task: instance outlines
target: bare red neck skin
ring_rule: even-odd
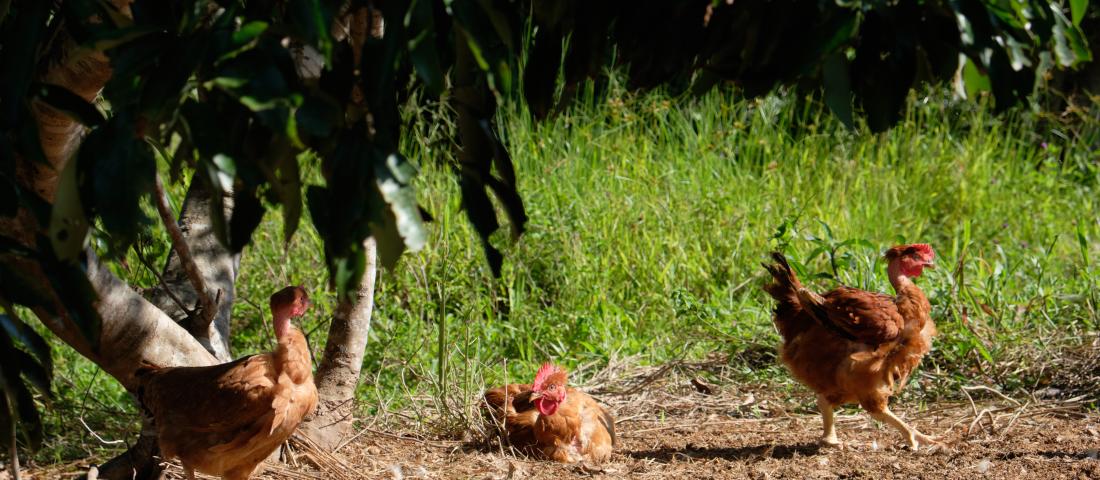
[[[899,259],[891,262],[888,266],[887,271],[889,279],[896,292],[900,293],[903,288],[913,284],[911,278],[919,277],[923,272],[923,266],[919,265],[908,265],[904,259]]]
[[[272,309],[273,319],[273,325],[275,336],[278,341],[282,341],[289,330],[290,326],[291,310],[289,307],[276,307]]]

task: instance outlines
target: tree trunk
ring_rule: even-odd
[[[180,215],[178,223],[205,283],[207,289],[217,300],[217,311],[210,325],[198,325],[190,320],[188,312],[183,310],[177,302],[181,301],[186,308],[193,309],[198,302],[198,296],[183,269],[175,250],[170,251],[162,276],[165,284],[156,286],[151,296],[150,301],[183,326],[221,363],[233,360],[230,350],[230,319],[235,296],[235,283],[239,267],[240,256],[232,254],[215,236],[209,213],[216,203],[212,199],[213,191],[202,174],[194,173]],[[230,218],[232,210],[232,195],[225,195],[222,200],[225,206],[225,217]]]
[[[315,377],[320,401],[317,412],[300,426],[300,432],[321,447],[331,451],[351,435],[354,421],[354,400],[368,337],[374,301],[373,297],[377,274],[376,244],[374,238],[368,238],[364,243],[367,261],[366,269],[354,303],[347,301],[338,305],[331,322],[324,353]]]
[[[92,468],[84,478],[86,480],[159,480],[165,477],[159,458],[160,453],[159,446],[151,420],[143,416],[143,428],[137,442],[126,451],[113,459],[103,464]]]

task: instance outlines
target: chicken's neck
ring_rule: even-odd
[[[903,274],[898,266],[891,264],[888,268],[888,275],[896,294],[896,301],[899,311],[906,320],[907,330],[912,328],[918,331],[922,328],[931,310],[929,302],[923,292],[908,276]]]
[[[289,318],[281,322],[277,318],[275,324],[276,337],[278,342],[278,346],[274,353],[278,363],[285,373],[290,376],[292,380],[299,383],[311,377],[312,370],[309,350],[302,332],[289,323]]]
[[[900,265],[894,263],[889,265],[887,271],[889,279],[895,291],[899,295],[904,295],[909,289],[909,287],[915,287],[915,285],[909,277],[902,273]]]
[[[291,325],[289,316],[277,314],[273,318],[273,326],[276,339],[278,342],[282,343],[286,337],[290,329]]]

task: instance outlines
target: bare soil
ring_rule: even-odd
[[[420,425],[363,428],[359,436],[333,454],[322,453],[301,442],[293,442],[285,463],[269,463],[257,478],[340,480],[366,478],[401,479],[445,479],[688,478],[696,480],[736,478],[927,478],[1100,479],[1100,416],[1088,406],[1096,400],[1082,396],[1067,399],[1007,398],[986,387],[969,388],[961,394],[972,401],[930,403],[921,408],[910,393],[894,403],[893,410],[923,432],[940,438],[944,445],[914,452],[903,447],[900,436],[854,407],[838,412],[838,432],[845,446],[839,448],[818,446],[821,424],[808,391],[786,385],[716,387],[662,368],[624,380],[586,388],[608,404],[618,420],[619,447],[611,462],[600,465],[562,465],[517,455],[479,433],[466,433],[462,440],[429,433]],[[74,476],[88,467],[78,464],[31,469],[31,478],[58,478]],[[182,478],[180,468],[172,466],[168,478]]]

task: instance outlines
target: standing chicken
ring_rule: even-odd
[[[590,396],[567,386],[567,373],[557,366],[545,362],[537,372],[533,384],[511,384],[486,391],[484,395],[487,419],[502,430],[509,443],[519,449],[538,454],[555,461],[569,463],[581,461],[602,462],[609,458],[616,441],[613,417]]]
[[[899,391],[910,374],[930,348],[935,326],[930,316],[930,304],[923,293],[913,282],[925,268],[934,268],[934,252],[928,244],[894,246],[885,253],[888,276],[896,293],[895,297],[841,286],[821,296],[804,288],[781,253],[771,254],[777,264],[764,265],[775,280],[763,288],[777,301],[774,320],[782,338],[781,359],[794,376],[817,393],[817,401],[824,423],[823,445],[839,445],[834,426],[833,407],[849,403],[859,403],[872,417],[897,429],[912,449],[937,443],[934,439],[921,433],[894,415],[888,407],[889,397]]]
[[[301,317],[309,305],[308,295],[302,287],[289,286],[272,295],[270,303],[278,346],[274,352],[249,356],[225,364],[206,367],[168,367],[144,366],[137,371],[139,401],[153,418],[163,458],[179,458],[189,479],[194,479],[194,470],[233,480],[246,480],[259,464],[290,436],[305,416],[315,409],[318,398],[312,375],[310,354],[303,334],[290,323],[291,318]]]

